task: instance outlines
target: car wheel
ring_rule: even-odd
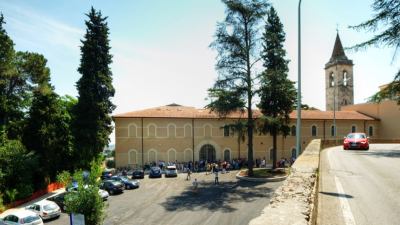
[[[369,147],[368,147],[364,150],[368,151],[369,149]]]
[[[126,184],[125,189],[129,190],[127,189],[130,189],[130,187],[131,186],[127,185]]]
[[[109,191],[110,195],[113,195],[114,193],[114,191],[112,189]]]

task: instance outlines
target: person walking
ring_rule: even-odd
[[[219,184],[218,175],[218,169],[215,169],[214,173],[215,177],[215,184],[214,182],[215,185]]]

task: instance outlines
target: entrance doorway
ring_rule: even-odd
[[[214,162],[216,159],[216,152],[214,146],[213,146],[210,144],[206,144],[202,146],[200,150],[199,157],[200,160],[205,160],[209,162]]]

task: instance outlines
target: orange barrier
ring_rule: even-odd
[[[31,201],[40,197],[48,193],[64,187],[61,183],[53,182],[55,183],[50,183],[45,189],[39,190],[35,192],[29,197],[24,199],[18,200],[6,205],[6,209],[8,209],[16,207],[25,203]]]

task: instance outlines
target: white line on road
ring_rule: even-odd
[[[346,225],[354,225],[356,224],[352,213],[350,208],[349,203],[346,197],[342,197],[346,195],[344,192],[343,188],[337,176],[335,176],[335,181],[337,190],[339,195],[341,195],[341,197],[339,197],[340,202],[343,215],[344,219]]]

